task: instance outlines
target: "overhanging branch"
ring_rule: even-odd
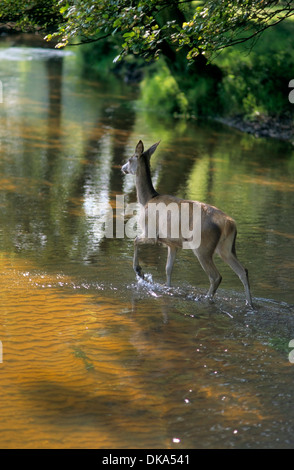
[[[264,25],[264,26],[256,31],[251,35],[246,37],[241,38],[230,41],[226,44],[215,48],[217,50],[221,50],[228,47],[237,45],[245,42],[255,38],[262,33],[267,29],[280,23],[287,18],[294,16],[294,9],[290,10],[292,11],[288,11],[288,13],[284,16],[276,21],[272,23]]]

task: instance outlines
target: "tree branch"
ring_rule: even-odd
[[[287,18],[288,18],[294,15],[294,9],[293,9],[287,12],[287,14],[281,18],[280,18],[275,22],[268,24],[267,24],[262,28],[256,31],[251,35],[247,37],[240,38],[229,42],[225,45],[219,46],[221,47],[216,47],[216,50],[220,50],[225,48],[228,47],[243,43],[252,39],[256,37],[266,30],[267,29],[278,24]]]
[[[80,41],[82,42],[69,44],[67,45],[71,47],[73,46],[77,46],[86,44],[100,41],[101,40],[105,39],[111,36],[111,33],[109,33],[105,35],[98,38],[91,38]]]

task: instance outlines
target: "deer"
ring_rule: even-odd
[[[216,207],[209,204],[197,201],[182,199],[175,196],[159,194],[154,188],[151,177],[150,160],[152,155],[158,147],[160,140],[144,151],[144,143],[140,139],[135,148],[135,152],[121,168],[123,173],[135,175],[135,183],[138,203],[140,208],[139,223],[142,232],[134,240],[133,270],[138,277],[144,279],[144,274],[138,260],[138,246],[148,243],[166,245],[168,252],[165,270],[166,274],[166,285],[170,288],[172,271],[178,250],[188,244],[198,259],[201,266],[207,275],[210,283],[209,289],[205,297],[212,300],[221,282],[222,278],[213,260],[214,255],[218,254],[221,258],[237,275],[243,284],[245,292],[246,305],[253,308],[248,275],[248,270],[238,261],[236,253],[236,244],[237,228],[235,220]],[[199,235],[197,243],[190,243],[193,236],[188,237],[179,230],[174,230],[171,212],[165,212],[162,218],[160,211],[149,210],[163,206],[178,208],[176,221],[180,227],[183,217],[183,213],[179,208],[187,207],[189,229],[197,228]],[[151,225],[149,219],[151,213],[156,215]]]

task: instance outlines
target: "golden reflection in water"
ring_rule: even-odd
[[[256,227],[255,230],[257,230],[261,232],[268,233],[280,236],[281,237],[292,240],[294,239],[294,234],[281,232],[282,231],[271,229],[265,229],[260,227]]]
[[[242,181],[243,181],[250,184],[268,186],[277,191],[287,192],[291,192],[294,191],[294,183],[287,181],[288,180],[282,181],[277,181],[269,180],[268,177],[260,178],[262,177],[249,177],[246,175],[242,175]]]
[[[121,297],[109,296],[102,292],[101,296],[80,288],[68,275],[42,273],[29,261],[2,255],[0,260],[1,282],[1,339],[3,346],[3,362],[1,366],[0,437],[1,447],[60,448],[169,448],[173,447],[173,439],[181,435],[183,423],[188,427],[188,439],[183,440],[183,447],[198,447],[198,442],[192,436],[204,433],[208,444],[215,425],[228,430],[241,426],[252,426],[271,418],[266,405],[257,397],[249,382],[243,385],[242,394],[234,388],[234,377],[238,377],[240,365],[231,360],[238,345],[228,339],[224,346],[217,337],[212,341],[212,348],[219,351],[217,364],[204,345],[210,335],[210,325],[206,318],[201,321],[195,335],[183,317],[178,316],[176,323],[165,318],[175,307],[165,303],[161,304],[163,319],[156,320],[158,327],[152,328],[153,317],[147,316],[148,305],[153,306],[152,300],[131,305]],[[262,349],[258,341],[248,353],[253,357]],[[225,328],[230,320],[224,317],[218,327]],[[227,384],[218,378],[225,374]]]
[[[0,442],[1,447],[117,447],[128,445],[135,439],[145,442],[144,434],[147,429],[147,442],[153,419],[164,413],[164,401],[140,386],[140,369],[136,371],[122,365],[124,361],[140,361],[140,348],[146,349],[142,343],[136,354],[137,335],[141,332],[135,331],[132,335],[135,346],[125,336],[124,331],[131,327],[131,322],[117,315],[124,306],[123,301],[104,298],[101,303],[93,303],[89,295],[57,290],[56,283],[66,287],[71,280],[65,276],[54,277],[47,274],[30,274],[36,268],[27,261],[6,258],[2,256],[1,261],[2,284],[1,295],[1,337],[4,353],[1,367]],[[161,425],[152,430],[152,438],[163,446]],[[133,420],[144,416],[144,427],[134,428]],[[148,414],[147,409],[154,410]]]

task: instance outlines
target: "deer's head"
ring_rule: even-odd
[[[136,175],[138,167],[140,163],[140,161],[144,161],[145,160],[149,164],[152,155],[156,149],[160,142],[160,141],[152,145],[148,150],[144,151],[144,146],[142,141],[140,140],[136,146],[134,156],[130,157],[126,164],[123,165],[121,169],[122,169],[123,173],[128,174]]]

